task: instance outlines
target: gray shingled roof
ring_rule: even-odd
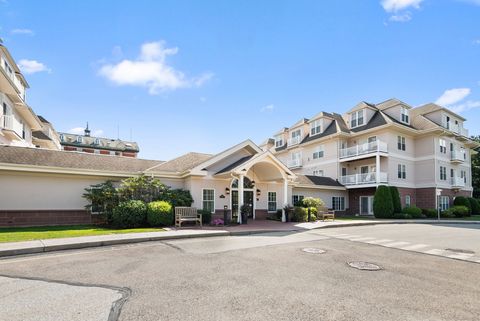
[[[126,157],[103,155],[75,152],[61,151],[33,148],[6,146],[0,146],[0,163],[40,166],[56,167],[67,169],[77,169],[124,172],[129,173],[137,173],[162,163],[163,161],[139,159],[130,157]]]
[[[305,137],[301,143],[305,143],[311,141],[327,136],[334,134],[337,132],[336,127],[336,121],[332,121],[330,124],[322,133],[312,136],[309,134]]]
[[[62,141],[60,142],[62,146],[71,146],[87,148],[95,148],[109,150],[118,151],[122,151],[139,152],[139,145],[135,142],[124,141],[119,139],[113,139],[97,137],[64,133],[59,133],[60,137],[64,136]],[[77,142],[77,137],[82,137],[82,143]]]
[[[150,169],[148,172],[172,172],[181,173],[190,170],[214,156],[210,154],[206,154],[191,152],[171,160],[163,163]]]
[[[337,181],[332,178],[328,177],[319,176],[305,175],[298,175],[297,173],[297,178],[296,182],[302,185],[326,186],[342,187],[344,186]]]
[[[235,162],[227,166],[215,174],[219,174],[227,172],[243,164],[252,158],[255,155],[251,155],[242,158]]]
[[[375,113],[367,124],[354,128],[351,129],[352,132],[358,132],[366,130],[384,125],[387,123],[383,116],[382,115],[379,111],[376,111]]]

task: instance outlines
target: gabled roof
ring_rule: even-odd
[[[207,154],[191,152],[155,166],[150,168],[145,172],[163,172],[182,173],[192,169],[195,167],[213,157],[211,154]]]
[[[380,111],[376,111],[368,123],[362,126],[356,127],[351,129],[352,132],[358,132],[378,127],[387,124],[387,122],[384,117]]]
[[[320,118],[326,117],[327,118],[333,118],[333,115],[331,113],[325,112],[321,111],[323,112],[321,112],[317,114],[313,117],[308,120],[309,123]]]
[[[301,119],[291,126],[289,129],[293,129],[307,123],[308,121],[308,119],[307,118],[303,118]]]
[[[398,99],[394,98],[391,98],[387,100],[382,102],[375,105],[379,110],[384,110],[395,106],[402,105],[402,106],[408,108],[406,109],[411,109],[413,108],[409,105]]]
[[[5,146],[0,146],[0,164],[25,165],[31,166],[48,167],[77,170],[88,170],[112,172],[122,172],[126,174],[133,173],[139,173],[153,166],[163,163],[162,161],[140,159],[129,157],[103,155],[75,152],[61,151],[36,148]]]
[[[46,120],[43,116],[39,115],[36,116],[40,119],[41,122],[46,124],[50,124],[50,122]]]
[[[305,137],[301,143],[305,143],[308,142],[337,133],[336,120],[333,120],[329,125],[322,133],[315,135],[312,136],[309,134]]]
[[[413,111],[417,114],[421,115],[425,115],[438,111],[444,111],[451,114],[465,122],[467,120],[463,117],[452,111],[447,108],[441,106],[434,103],[429,103],[413,109]]]
[[[250,155],[242,158],[235,162],[227,166],[216,173],[214,174],[221,174],[229,171],[245,163],[251,159],[254,155]]]
[[[350,131],[344,119],[341,115],[336,113],[332,113],[332,117],[335,119],[336,123],[337,126],[341,133],[350,133]]]
[[[344,189],[344,186],[337,181],[332,178],[328,177],[319,176],[307,175],[298,175],[297,173],[297,178],[295,182],[296,183],[300,185],[309,186],[307,185],[316,186],[322,186],[339,187],[343,187]]]

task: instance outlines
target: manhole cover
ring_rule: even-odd
[[[448,248],[444,250],[458,253],[471,254],[475,254],[475,252],[471,250],[458,249],[454,249]]]
[[[360,262],[347,262],[347,264],[351,267],[361,270],[373,271],[377,271],[382,269],[381,267],[375,264],[367,262],[363,262],[359,261]]]
[[[303,248],[302,251],[307,253],[316,254],[321,254],[326,253],[326,251],[318,248]]]

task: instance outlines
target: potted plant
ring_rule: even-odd
[[[289,218],[291,212],[292,214],[293,209],[294,208],[290,205],[286,205],[283,209],[285,212],[285,222],[289,222]]]
[[[241,206],[240,211],[241,216],[242,220],[242,224],[247,224],[248,218],[248,217],[251,213],[252,209],[250,205],[246,204],[245,204]]]

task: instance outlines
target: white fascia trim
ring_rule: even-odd
[[[133,172],[129,173],[123,172],[97,170],[79,169],[70,169],[72,168],[65,169],[56,167],[42,166],[37,166],[17,164],[12,165],[10,164],[0,164],[0,170],[13,171],[30,172],[43,173],[66,174],[82,175],[91,176],[99,176],[122,177],[129,177],[143,174],[140,172]]]
[[[269,151],[265,151],[265,152],[256,155],[249,160],[245,163],[231,170],[231,172],[235,172],[238,168],[242,167],[245,168],[249,168],[253,166],[258,162],[268,157],[270,158],[270,159],[273,163],[272,165],[276,166],[279,170],[280,171],[285,171],[292,178],[296,178],[296,175],[294,173]]]
[[[347,191],[347,189],[346,187],[334,186],[316,185],[305,185],[301,184],[295,185],[295,184],[291,186],[295,189],[296,188],[312,189],[329,190],[334,190]]]

